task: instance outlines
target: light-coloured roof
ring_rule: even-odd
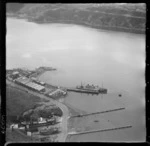
[[[19,74],[19,72],[17,71],[15,71],[11,74],[16,75],[14,74]]]
[[[61,92],[66,93],[66,92],[60,89],[56,89],[56,90],[49,94],[50,96],[58,92]]]
[[[26,84],[28,86],[34,89],[39,91],[45,88],[45,87],[37,84],[33,82],[30,82]]]
[[[28,84],[26,83],[30,82],[30,79],[29,79],[25,77],[19,77],[21,78],[16,79],[16,81],[21,83],[24,84]]]
[[[40,81],[41,84],[45,84],[45,82],[42,82]]]

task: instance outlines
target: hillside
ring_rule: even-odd
[[[10,123],[15,121],[18,115],[19,117],[23,112],[32,108],[43,100],[40,99],[40,97],[37,97],[29,94],[25,92],[12,87],[8,85],[7,84],[6,91],[6,109],[7,119],[7,123]]]
[[[122,31],[134,33],[140,33],[144,34],[145,33],[146,13],[146,5],[141,3],[142,4],[124,4],[126,3],[118,4],[79,4],[58,4],[25,4],[18,6],[11,6],[11,3],[7,5],[7,11],[8,16],[14,16],[20,18],[25,18],[31,21],[38,23],[69,23],[74,24],[83,25],[94,28],[101,29],[105,29],[118,31]]]

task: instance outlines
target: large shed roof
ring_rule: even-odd
[[[45,87],[37,84],[33,82],[28,82],[26,85],[36,90],[40,91],[44,89]]]

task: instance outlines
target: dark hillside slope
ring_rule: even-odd
[[[34,96],[25,92],[12,87],[8,85],[7,84],[6,91],[6,111],[7,119],[7,123],[10,123],[15,121],[17,116],[20,116],[23,112],[32,108],[43,100],[40,99],[40,97]]]
[[[68,23],[82,25],[98,29],[105,29],[117,31],[123,31],[133,33],[140,33],[144,34],[145,32],[146,16],[146,5],[142,3],[132,4],[79,4],[63,4],[59,3],[61,4],[25,4],[22,8],[15,12],[15,15],[19,18],[25,18],[31,21],[38,23]]]
[[[20,9],[24,7],[24,4],[20,3],[7,3],[6,6],[7,12],[11,12],[15,13],[20,10]]]

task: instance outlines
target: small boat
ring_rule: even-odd
[[[123,95],[121,94],[117,95],[120,97]]]

